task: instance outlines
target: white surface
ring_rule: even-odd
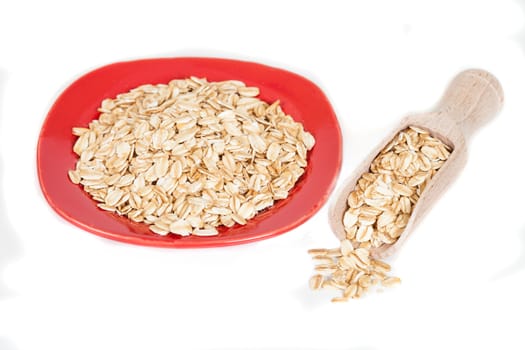
[[[523,326],[525,283],[524,149],[525,143],[525,1],[387,1],[352,2],[328,2],[168,1],[128,2],[94,1],[83,3],[52,1],[5,2],[0,11],[0,349],[369,349],[524,349]],[[343,131],[345,157],[340,179],[345,178],[395,121],[409,112],[426,110],[436,102],[449,80],[462,69],[474,67],[487,69],[499,78],[505,91],[506,103],[501,115],[471,141],[468,167],[411,238],[403,250],[391,261],[403,282],[400,287],[341,305],[328,302],[332,293],[316,294],[306,288],[313,267],[305,250],[337,243],[328,228],[326,206],[306,224],[280,237],[244,246],[206,250],[163,250],[121,244],[96,237],[65,222],[48,207],[38,187],[35,169],[35,149],[40,126],[52,102],[66,86],[87,71],[110,62],[147,57],[187,55],[217,56],[252,60],[288,69],[312,79],[326,92],[338,115]]]

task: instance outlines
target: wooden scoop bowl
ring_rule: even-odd
[[[400,121],[377,147],[368,156],[345,182],[337,193],[335,202],[329,210],[329,220],[334,234],[341,240],[346,238],[343,222],[343,216],[347,208],[347,198],[354,189],[361,175],[368,171],[371,163],[382,149],[401,131],[410,126],[415,126],[429,131],[432,136],[437,138],[452,148],[452,152],[449,158],[431,179],[414,207],[407,226],[397,241],[389,245],[383,245],[370,251],[375,258],[384,258],[392,254],[401,246],[424,216],[457,176],[467,162],[467,140],[475,131],[495,116],[500,110],[503,104],[503,91],[497,79],[489,73],[482,70],[472,69],[461,72],[453,79],[435,110],[427,113],[408,116]]]

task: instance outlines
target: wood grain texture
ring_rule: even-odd
[[[467,140],[474,132],[496,116],[503,106],[503,90],[497,79],[488,72],[477,69],[470,69],[460,73],[452,80],[441,99],[432,112],[407,116],[400,121],[384,139],[361,163],[350,177],[341,186],[329,211],[329,221],[334,234],[340,239],[346,238],[342,219],[347,207],[347,199],[350,193],[354,190],[356,183],[363,173],[368,171],[371,163],[383,148],[401,131],[409,126],[415,126],[428,130],[432,136],[436,137],[451,147],[452,152],[449,158],[428,184],[415,206],[405,230],[396,242],[391,245],[385,245],[372,251],[373,255],[377,258],[384,258],[394,253],[399,249],[419,223],[455,179],[466,164],[467,156]]]

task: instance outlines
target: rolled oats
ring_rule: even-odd
[[[97,111],[101,114],[86,127],[73,127],[72,134],[78,137],[72,149],[79,157],[74,170],[67,172],[71,183],[82,185],[98,204],[99,208],[126,216],[133,221],[147,223],[153,232],[163,236],[173,232],[180,235],[212,236],[218,234],[217,227],[222,225],[230,227],[237,223],[243,225],[260,211],[272,206],[276,200],[285,198],[303,173],[307,163],[307,153],[315,144],[314,137],[282,110],[278,100],[270,104],[258,98],[258,87],[248,87],[241,81],[208,82],[205,78],[174,79],[167,84],[146,84],[117,95],[115,99],[105,99]]]
[[[352,298],[359,298],[373,286],[378,284],[387,287],[400,283],[400,278],[387,275],[391,268],[389,264],[371,257],[371,249],[395,243],[407,225],[415,205],[426,185],[449,157],[451,150],[448,146],[421,128],[410,126],[396,135],[371,163],[369,171],[363,174],[357,182],[356,187],[348,196],[347,207],[342,219],[346,234],[346,239],[341,240],[339,249],[309,249],[315,263],[320,263],[315,270],[322,273],[323,283],[318,282],[319,276],[315,279],[314,289],[329,287],[343,290],[342,296],[333,298],[332,302],[342,302]]]

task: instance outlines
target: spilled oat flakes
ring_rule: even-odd
[[[377,156],[372,162],[368,172],[364,173],[357,182],[355,189],[348,195],[347,208],[342,219],[347,239],[341,240],[340,247],[332,249],[314,249],[308,250],[316,264],[316,274],[310,278],[310,288],[314,290],[325,288],[332,288],[340,291],[341,295],[332,299],[333,302],[341,302],[360,297],[378,283],[387,288],[400,282],[398,277],[389,276],[390,265],[372,257],[371,251],[375,248],[395,243],[405,229],[414,207],[428,183],[448,158],[451,151],[449,147],[423,129],[411,126],[397,134],[393,139]]]

